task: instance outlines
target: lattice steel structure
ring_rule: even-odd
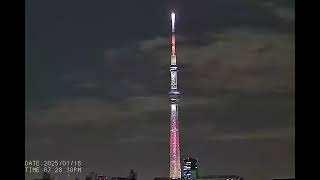
[[[171,86],[169,94],[171,106],[171,119],[170,140],[170,176],[169,174],[170,179],[181,179],[181,171],[180,156],[179,135],[179,131],[178,110],[178,106],[179,96],[180,94],[178,90],[177,83],[177,75],[178,69],[176,61],[175,37],[175,15],[173,12],[171,15],[172,26],[171,53],[171,63],[170,68],[171,82]]]

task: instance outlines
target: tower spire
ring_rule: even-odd
[[[175,18],[175,13],[171,13],[171,17],[172,27],[172,32],[174,32]]]
[[[171,121],[170,128],[171,126],[170,133],[170,179],[181,179],[181,171],[180,156],[179,135],[178,107],[179,94],[177,83],[177,75],[178,69],[176,61],[175,35],[175,13],[171,13],[172,30],[171,49],[171,63],[170,68],[171,82],[171,86],[170,90],[169,95],[171,106],[171,116],[170,123]]]

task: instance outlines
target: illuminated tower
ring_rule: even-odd
[[[170,143],[170,179],[181,179],[181,172],[180,157],[179,136],[179,131],[178,110],[178,106],[179,94],[177,86],[177,68],[176,59],[175,38],[175,14],[173,13],[171,14],[172,28],[172,34],[171,61],[170,71],[171,79],[171,86],[169,94],[171,106],[171,116]]]

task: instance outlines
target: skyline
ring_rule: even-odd
[[[248,0],[206,1],[199,3],[172,1],[151,2],[145,1],[120,3],[115,1],[93,1],[89,3],[78,1],[42,1],[28,0],[26,6],[26,159],[62,159],[83,161],[87,171],[96,170],[115,176],[127,173],[128,169],[135,168],[143,180],[168,174],[169,123],[168,118],[168,78],[167,68],[169,61],[168,43],[170,43],[168,14],[175,8],[178,32],[177,38],[179,57],[179,85],[183,95],[180,106],[181,157],[193,156],[199,159],[200,174],[237,174],[249,180],[277,177],[294,176],[295,166],[295,115],[295,69],[295,31],[294,2],[281,0],[262,2]]]

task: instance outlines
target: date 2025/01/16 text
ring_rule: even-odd
[[[25,161],[25,173],[70,173],[81,173],[81,168],[82,162],[80,161],[75,161],[63,160],[57,161],[59,160],[51,161],[46,161],[32,160],[28,160],[30,161]]]

